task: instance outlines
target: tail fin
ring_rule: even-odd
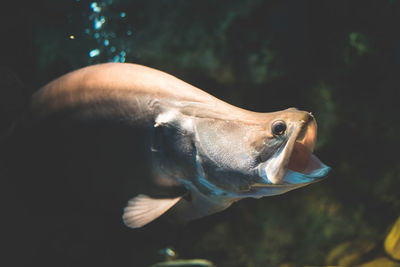
[[[27,101],[26,100],[24,86],[23,84],[14,73],[10,69],[6,67],[0,66],[0,147],[8,138],[12,133],[18,119],[22,113],[25,107]]]

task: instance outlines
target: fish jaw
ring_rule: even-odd
[[[315,182],[324,177],[328,174],[331,168],[320,161],[313,153],[314,148],[316,140],[317,131],[317,127],[314,117],[309,122],[305,124],[297,137],[292,150],[288,163],[287,170],[283,179],[285,183],[294,184],[307,184],[315,181]]]
[[[316,140],[317,126],[314,117],[308,112],[304,119],[300,120],[294,128],[292,135],[287,141],[285,145],[270,159],[264,163],[260,164],[257,169],[258,175],[262,178],[262,182],[253,184],[251,187],[257,191],[257,197],[261,194],[268,195],[272,195],[281,194],[294,189],[319,181],[329,173],[330,168],[319,160],[313,153]]]

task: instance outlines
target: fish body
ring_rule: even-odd
[[[234,202],[247,197],[257,198],[280,194],[317,181],[328,173],[329,168],[312,154],[316,138],[317,125],[311,113],[291,108],[281,111],[266,113],[253,112],[230,105],[166,73],[140,65],[123,63],[106,63],[83,68],[65,75],[49,83],[33,95],[30,105],[16,128],[18,140],[27,139],[22,148],[29,147],[34,154],[45,150],[45,159],[38,161],[32,160],[30,167],[47,177],[64,176],[69,184],[69,177],[78,176],[80,182],[71,187],[85,185],[90,190],[96,190],[96,179],[110,179],[117,182],[117,175],[126,177],[123,191],[125,196],[132,190],[131,198],[124,210],[123,221],[128,227],[137,228],[143,226],[167,212],[174,218],[181,221],[191,220],[226,209]],[[92,182],[85,181],[85,177]]]

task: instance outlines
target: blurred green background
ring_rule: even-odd
[[[10,6],[1,8],[1,64],[13,70],[22,80],[30,94],[51,80],[69,71],[91,64],[110,61],[122,61],[142,64],[162,70],[204,90],[231,104],[255,111],[267,112],[294,107],[314,112],[319,128],[316,154],[333,169],[328,178],[322,182],[278,196],[240,201],[224,212],[181,226],[178,237],[164,242],[149,240],[153,244],[143,247],[142,258],[131,260],[145,267],[163,259],[159,251],[168,246],[176,252],[178,258],[202,258],[210,260],[218,266],[266,266],[337,265],[347,257],[341,264],[350,266],[370,261],[378,257],[389,257],[383,247],[384,239],[400,213],[400,168],[398,152],[400,145],[399,103],[400,89],[400,0],[358,0],[354,1],[298,0],[265,1],[257,0],[206,0],[198,1],[176,0],[129,0],[98,1],[95,7],[92,0],[37,1],[9,2]],[[89,52],[95,50],[98,55],[90,57]],[[65,247],[75,245],[72,239]]]

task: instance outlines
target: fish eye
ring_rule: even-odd
[[[284,134],[287,128],[285,122],[280,120],[273,122],[271,126],[271,130],[274,135],[279,136]]]

